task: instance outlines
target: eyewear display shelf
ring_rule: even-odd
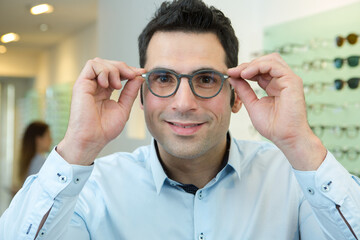
[[[299,76],[303,79],[309,124],[320,138],[328,149],[333,152],[341,164],[353,174],[360,175],[360,65],[359,61],[360,55],[360,3],[356,3],[347,6],[304,18],[265,28],[264,37],[264,53],[278,52]]]
[[[58,144],[62,140],[65,135],[68,124],[69,115],[70,115],[71,92],[72,86],[68,82],[64,84],[60,84],[51,86],[52,87],[47,88],[46,93],[46,98],[45,119],[50,126],[53,140],[53,144]]]
[[[19,132],[23,133],[28,125],[29,124],[33,121],[39,120],[43,118],[43,114],[42,97],[36,90],[32,89],[28,90],[24,98],[19,100],[17,104],[18,118],[17,126],[20,129]]]

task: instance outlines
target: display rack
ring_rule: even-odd
[[[63,84],[58,84],[47,88],[46,93],[45,121],[49,124],[52,133],[53,143],[58,144],[62,140],[65,135],[67,127],[70,114],[71,92],[72,87],[70,83]]]
[[[278,52],[293,69],[303,80],[308,113],[309,124],[325,145],[350,172],[360,175],[360,85],[359,80],[346,81],[352,78],[360,78],[360,62],[356,62],[360,57],[360,2],[319,14],[273,26],[266,28],[264,34],[264,53]],[[348,43],[354,41],[354,35],[349,36],[349,41],[345,40],[340,48],[336,43],[336,37],[343,36],[337,40],[345,39],[351,33],[355,34],[357,42],[353,44]],[[335,89],[334,79],[344,80],[344,85],[342,89]],[[340,63],[341,59],[345,59],[341,68],[333,62],[337,57],[336,64]],[[339,88],[341,81],[337,81],[337,87]],[[356,58],[347,58],[354,55]]]

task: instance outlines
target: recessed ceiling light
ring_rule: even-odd
[[[6,53],[7,49],[5,46],[1,45],[0,46],[0,54],[2,54]]]
[[[14,33],[9,33],[2,35],[1,40],[1,42],[5,43],[14,42],[18,41],[20,38],[18,34]]]
[[[30,9],[31,14],[36,15],[47,13],[49,13],[53,12],[54,9],[53,6],[52,6],[48,4],[40,4],[35,6]]]
[[[48,31],[49,27],[48,25],[43,23],[42,25],[41,23],[39,27],[40,31],[44,32]]]

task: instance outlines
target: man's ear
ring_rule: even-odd
[[[234,103],[232,107],[232,111],[233,113],[237,113],[241,108],[242,104],[242,102],[239,97],[234,90]]]
[[[143,108],[143,85],[141,85],[140,90],[140,106],[143,111],[144,106]]]

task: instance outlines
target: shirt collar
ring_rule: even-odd
[[[157,194],[159,194],[161,190],[166,179],[168,178],[158,158],[156,151],[155,143],[155,139],[153,138],[151,143],[150,160],[150,165],[156,188]],[[237,147],[236,143],[229,132],[228,132],[230,140],[230,148],[229,152],[228,161],[225,167],[225,169],[228,165],[234,169],[237,174],[239,179],[240,179],[240,160],[241,158],[239,150]]]
[[[231,141],[230,145],[230,149],[228,163],[227,165],[231,166],[234,169],[238,176],[238,177],[240,181],[241,175],[241,169],[240,162],[241,164],[242,155],[233,137],[231,137],[231,135],[228,131],[228,133],[230,136],[230,141]]]
[[[159,160],[156,152],[155,143],[155,139],[153,138],[151,143],[150,158],[150,163],[151,169],[155,184],[157,192],[157,194],[159,194],[164,183],[165,179],[167,179],[167,176]]]

